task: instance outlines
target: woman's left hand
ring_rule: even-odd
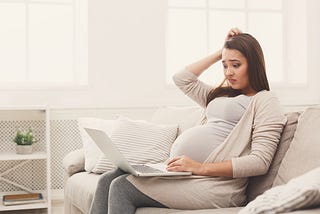
[[[243,33],[242,32],[240,29],[236,28],[231,28],[228,32],[226,37],[225,40],[226,41],[230,39],[232,37]]]
[[[168,162],[167,166],[167,170],[170,171],[189,171],[193,173],[191,174],[201,174],[201,169],[202,163],[197,162],[186,156],[177,156],[179,157],[175,157]]]

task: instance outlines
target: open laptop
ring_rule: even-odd
[[[154,164],[149,164],[131,165],[125,157],[121,153],[116,146],[105,132],[101,130],[86,128],[84,128],[89,135],[99,148],[113,164],[122,170],[135,176],[144,176],[142,177],[151,176],[172,176],[191,175],[193,172],[170,172],[165,169],[167,165],[162,163]]]

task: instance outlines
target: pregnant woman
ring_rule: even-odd
[[[236,29],[231,29],[227,34],[223,48],[199,61],[188,66],[174,76],[175,83],[182,91],[206,110],[206,121],[203,125],[192,128],[181,134],[176,140],[171,150],[171,157],[166,170],[173,171],[192,171],[192,176],[162,177],[136,177],[126,174],[120,170],[115,170],[102,175],[99,181],[90,212],[94,214],[104,213],[115,214],[134,214],[137,207],[164,207],[180,209],[203,209],[238,206],[244,205],[246,199],[245,192],[249,176],[261,175],[267,173],[278,144],[286,119],[282,112],[277,98],[269,89],[262,49],[255,38]],[[212,65],[221,60],[225,79],[219,86],[210,86],[200,81],[198,77]]]

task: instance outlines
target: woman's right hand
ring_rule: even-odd
[[[240,29],[236,28],[231,28],[228,32],[226,37],[225,40],[226,41],[230,39],[230,38],[234,36],[242,33],[242,31]]]
[[[201,175],[201,169],[202,163],[195,161],[188,157],[183,155],[184,156],[180,156],[172,158],[167,164],[167,168],[165,168],[169,171],[188,171],[193,173],[191,174],[200,175]]]

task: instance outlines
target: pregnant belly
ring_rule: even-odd
[[[199,162],[204,162],[213,150],[224,141],[227,136],[211,126],[201,125],[203,126],[197,126],[187,130],[184,132],[176,139],[171,148],[170,155],[171,158],[176,156],[185,155]]]

